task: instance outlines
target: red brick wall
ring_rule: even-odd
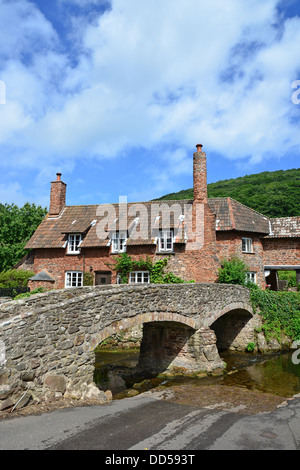
[[[204,223],[200,228],[204,233],[203,245],[201,249],[192,250],[188,249],[190,245],[179,245],[175,247],[176,255],[171,258],[168,265],[169,270],[186,281],[193,280],[196,282],[204,282],[209,283],[217,281],[218,271],[220,264],[217,254],[215,224],[215,216],[208,204],[204,204]],[[157,255],[156,260],[157,258],[162,255]]]
[[[207,203],[204,207],[204,227],[200,228],[204,230],[204,242],[203,247],[199,250],[186,250],[185,244],[174,244],[174,254],[170,254],[170,259],[168,265],[168,270],[187,281],[194,280],[197,282],[216,282],[218,269],[220,265],[216,252],[215,217]],[[34,268],[36,274],[45,268],[55,280],[54,288],[65,288],[65,271],[85,271],[94,273],[97,271],[112,271],[112,283],[116,283],[116,274],[107,264],[114,264],[114,255],[110,254],[110,248],[106,247],[100,248],[89,248],[83,249],[80,255],[66,255],[66,249],[39,249],[35,251]],[[148,256],[155,261],[169,254],[157,254],[155,245],[144,246],[127,246],[127,253],[134,259],[146,258]]]
[[[228,259],[233,256],[237,256],[245,262],[249,268],[249,271],[257,272],[257,282],[261,287],[265,287],[264,264],[264,256],[263,251],[262,238],[257,234],[242,232],[217,232],[217,253],[220,260],[224,259]],[[253,253],[242,253],[242,238],[251,238],[253,245]]]
[[[54,287],[54,282],[46,281],[33,281],[29,280],[28,282],[28,286],[30,290],[31,291],[38,288],[42,287],[45,291],[48,290],[52,290]]]
[[[197,150],[193,156],[193,178],[194,198],[194,202],[201,203],[207,203],[207,173],[206,156],[205,152],[201,151],[200,145]]]
[[[268,238],[263,239],[264,259],[265,265],[300,265],[300,238],[282,238],[278,239]]]
[[[57,180],[51,183],[50,200],[49,215],[52,216],[56,216],[60,214],[61,210],[65,207],[66,197],[66,184],[60,180],[60,174],[57,174]]]
[[[185,244],[174,244],[174,254],[157,254],[155,245],[143,246],[127,246],[127,253],[135,260],[149,256],[154,262],[166,256],[170,257],[167,269],[187,281],[192,280],[199,282],[216,282],[220,265],[220,260],[236,255],[243,259],[249,267],[249,271],[257,272],[257,280],[259,285],[265,287],[264,265],[300,264],[300,239],[262,239],[258,234],[237,232],[215,232],[215,218],[209,206],[205,206],[204,244],[201,250],[187,250]],[[106,264],[114,264],[114,255],[110,254],[110,249],[105,247],[85,249],[80,255],[66,255],[66,249],[40,249],[35,251],[34,266],[34,272],[37,273],[45,269],[56,279],[53,288],[65,288],[65,271],[85,271],[89,272],[112,271],[112,283],[116,283],[116,273]],[[242,253],[242,241],[243,237],[252,238],[253,242],[254,253]],[[32,288],[39,287],[39,283],[32,283]]]

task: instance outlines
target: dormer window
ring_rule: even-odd
[[[82,235],[80,234],[69,234],[68,237],[67,253],[72,254],[79,254],[80,252],[80,245],[82,241]]]
[[[115,253],[122,253],[126,251],[127,232],[125,231],[118,231],[112,233],[111,244],[112,242],[112,252]]]
[[[174,235],[174,231],[172,230],[161,230],[159,231],[159,235],[158,244],[159,252],[172,252],[174,248],[173,243]]]

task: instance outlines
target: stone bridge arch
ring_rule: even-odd
[[[154,312],[152,313],[147,313],[139,314],[133,317],[127,318],[122,319],[118,321],[112,323],[100,331],[92,335],[91,339],[86,347],[87,350],[93,350],[102,342],[107,338],[118,333],[119,332],[131,328],[135,326],[144,325],[145,323],[164,322],[169,322],[176,323],[187,326],[195,331],[198,327],[198,320],[191,318],[178,314],[174,313],[162,312]]]
[[[240,286],[212,284],[178,284],[168,285],[86,287],[71,289],[64,289],[36,295],[28,299],[10,302],[0,306],[0,410],[10,403],[15,403],[27,390],[43,399],[49,393],[66,393],[71,388],[84,383],[91,384],[93,380],[94,370],[95,347],[118,328],[144,323],[149,339],[154,333],[164,337],[163,347],[168,350],[168,338],[176,338],[176,332],[182,331],[187,334],[186,348],[181,348],[175,361],[171,360],[172,366],[191,369],[210,370],[218,364],[215,333],[210,327],[216,320],[234,310],[242,309],[251,313],[249,290]]]

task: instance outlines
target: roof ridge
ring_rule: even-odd
[[[137,204],[146,204],[161,203],[178,202],[176,203],[184,202],[188,201],[192,203],[193,199],[175,199],[173,200],[157,200],[143,201],[127,202],[128,205]],[[78,207],[93,207],[101,205],[117,205],[121,204],[119,202],[115,202],[111,203],[107,202],[107,203],[92,204],[72,205],[66,205],[65,208]]]
[[[272,221],[277,220],[281,219],[279,220],[286,219],[297,219],[299,218],[300,220],[300,216],[287,216],[283,217],[270,217],[271,222]]]
[[[229,197],[227,198],[231,200],[232,201],[233,201],[242,206],[245,207],[255,213],[266,218],[266,219],[270,219],[270,217],[269,217],[264,214],[263,214],[260,212],[253,209],[248,206],[247,206],[239,201],[236,200],[236,199]]]

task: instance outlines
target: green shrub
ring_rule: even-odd
[[[0,288],[9,288],[26,287],[27,285],[28,279],[34,276],[34,272],[25,270],[17,269],[15,270],[10,270],[0,273]]]
[[[249,352],[253,352],[255,350],[256,344],[253,342],[249,342],[246,348],[246,351]]]
[[[88,272],[84,272],[83,275],[83,286],[93,286],[94,282],[94,277],[93,273]]]
[[[39,293],[43,293],[47,291],[44,288],[40,287],[35,289],[30,292],[28,292],[16,295],[14,298],[14,300],[19,300],[24,298],[28,298],[32,295],[38,294]]]
[[[237,257],[233,256],[228,260],[223,260],[221,264],[221,269],[220,267],[219,271],[218,283],[233,284],[246,285],[246,274],[249,269],[243,260],[242,260]]]
[[[286,280],[288,284],[288,287],[297,287],[296,275],[296,271],[279,271],[278,274],[278,279],[281,280]]]
[[[281,334],[283,333],[290,337],[293,340],[300,340],[300,292],[279,292],[257,289],[250,289],[251,300],[254,310],[259,310],[264,320],[262,328],[265,334],[267,340],[273,337],[277,338],[280,342]]]
[[[39,293],[43,293],[47,291],[44,288],[40,287],[35,289],[30,292],[28,292],[16,295],[14,298],[14,300],[19,300],[24,298],[28,298],[32,295],[38,294]]]

